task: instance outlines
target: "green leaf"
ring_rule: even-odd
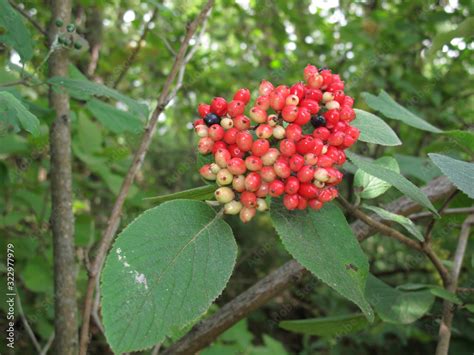
[[[97,99],[92,99],[86,104],[86,108],[93,114],[98,121],[108,129],[115,133],[129,132],[136,133],[143,131],[144,122],[134,114],[118,109]]]
[[[47,293],[53,291],[53,282],[51,270],[52,266],[44,257],[38,256],[33,256],[28,262],[26,266],[21,275],[26,287],[32,291],[37,292],[43,292]]]
[[[469,304],[465,305],[465,307],[469,312],[474,313],[474,304]]]
[[[399,154],[395,154],[395,157],[400,167],[401,173],[406,176],[410,176],[415,177],[427,183],[437,177],[441,175],[441,171],[439,169],[430,159],[426,158],[404,155]]]
[[[450,131],[445,131],[444,134],[448,136],[448,137],[452,139],[462,147],[468,149],[472,152],[474,152],[474,132],[470,131],[452,130]]]
[[[359,313],[346,315],[311,319],[297,320],[283,321],[279,323],[279,326],[284,329],[292,332],[329,338],[355,333],[368,327],[369,323],[364,315]]]
[[[381,195],[387,191],[392,185],[389,183],[365,172],[364,170],[358,169],[354,177],[354,187],[356,190],[356,194],[362,198],[367,199],[372,199],[377,197]],[[400,172],[399,167],[397,162],[394,158],[390,157],[382,157],[372,162],[374,163],[372,164],[389,169],[394,172],[398,173]]]
[[[230,227],[205,203],[187,200],[174,200],[146,211],[135,220],[120,233],[106,261],[102,276],[101,290],[102,298],[102,311],[106,337],[115,353],[135,351],[148,348],[163,341],[166,336],[171,336],[187,325],[196,321],[220,294],[228,281],[235,263],[237,252],[237,247]]]
[[[392,146],[401,145],[402,143],[397,135],[387,123],[377,116],[371,113],[359,109],[355,109],[356,115],[356,119],[351,124],[360,130],[360,135],[359,139],[360,141],[388,146]]]
[[[455,294],[441,287],[437,286],[429,286],[430,292],[435,296],[441,298],[450,302],[458,305],[462,305],[462,300]]]
[[[7,0],[0,0],[0,29],[3,29],[0,33],[0,42],[12,47],[17,51],[21,58],[23,63],[31,59],[33,55],[33,44],[31,35],[28,29],[23,22],[20,14],[15,10],[11,6]]]
[[[218,187],[214,184],[212,185],[207,185],[194,188],[174,193],[165,195],[157,196],[153,197],[145,198],[145,200],[152,200],[158,203],[162,203],[168,201],[178,199],[205,200],[210,199],[214,196],[214,192]]]
[[[112,98],[127,105],[131,112],[140,115],[144,118],[147,118],[148,114],[148,110],[147,106],[138,102],[137,101],[126,96],[113,89],[101,84],[81,79],[73,79],[62,77],[53,77],[47,81],[59,90],[63,90],[66,89],[71,95],[80,99],[89,98],[93,96]]]
[[[375,110],[380,112],[388,118],[399,120],[410,126],[423,130],[435,133],[440,133],[442,131],[424,120],[397,103],[382,89],[378,97],[368,93],[361,93],[368,106]]]
[[[378,316],[384,321],[389,323],[404,324],[412,323],[420,318],[430,310],[434,301],[433,295],[428,291],[405,292],[392,288],[374,276],[370,274],[367,280],[366,297],[374,308]]]
[[[468,17],[462,22],[454,29],[450,31],[438,33],[432,40],[432,44],[426,53],[426,60],[431,61],[438,50],[440,50],[444,45],[449,43],[453,38],[460,37],[462,38],[467,37],[474,35],[474,17]]]
[[[8,116],[11,124],[13,124],[17,129],[21,125],[22,128],[34,135],[38,135],[40,123],[37,117],[27,110],[21,101],[20,101],[14,96],[10,93],[5,91],[0,91],[0,121],[4,121],[4,117]]]
[[[83,111],[79,112],[78,127],[78,142],[81,149],[84,153],[88,154],[92,154],[96,152],[100,152],[102,149],[103,137],[99,126],[95,122],[91,121]]]
[[[272,203],[271,208],[271,216],[274,226],[286,248],[295,259],[320,279],[342,295],[357,304],[371,322],[374,318],[374,314],[364,295],[366,278],[368,274],[368,261],[359,244],[340,209],[333,203],[326,204],[322,209],[316,212],[311,210],[299,211],[290,211],[284,208],[281,199]]]
[[[454,159],[443,155],[431,153],[428,154],[431,159],[441,170],[449,179],[453,184],[470,197],[474,199],[474,164]]]
[[[395,222],[401,225],[411,234],[420,241],[424,241],[424,238],[421,232],[417,228],[415,224],[408,218],[404,216],[393,213],[381,208],[375,206],[371,206],[363,204],[362,207],[372,211],[385,220]]]
[[[368,161],[358,156],[352,152],[346,150],[346,156],[358,167],[368,173],[391,184],[400,191],[415,201],[426,207],[438,215],[437,211],[424,193],[416,186],[404,177],[401,175],[391,170]]]
[[[25,138],[15,134],[11,134],[6,136],[2,136],[0,140],[0,154],[9,154],[24,153],[29,150],[28,142]]]

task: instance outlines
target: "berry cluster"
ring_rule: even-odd
[[[352,98],[344,94],[344,83],[337,74],[332,74],[330,70],[309,65],[304,70],[305,83],[300,82],[289,87],[285,85],[274,87],[269,81],[263,80],[259,87],[259,95],[249,113],[249,118],[244,113],[251,97],[249,89],[239,89],[229,103],[222,97],[215,97],[210,104],[199,104],[198,111],[201,118],[194,122],[195,132],[199,136],[198,151],[204,155],[213,154],[214,162],[200,167],[200,173],[206,180],[215,180],[220,187],[215,192],[216,200],[224,205],[224,214],[240,214],[240,219],[245,223],[252,219],[257,211],[267,210],[266,196],[277,197],[283,195],[283,203],[288,210],[311,208],[318,209],[338,195],[335,186],[341,182],[343,175],[335,166],[344,164],[346,158],[344,150],[352,145],[359,136],[359,130],[349,124],[355,117]]]

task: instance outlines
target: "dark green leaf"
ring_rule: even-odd
[[[20,126],[27,131],[34,135],[38,135],[40,123],[37,117],[30,112],[17,98],[10,93],[5,91],[0,91],[0,120],[4,120],[3,119],[7,114],[10,118],[10,122],[18,127]]]
[[[0,42],[12,47],[17,51],[21,58],[23,63],[31,59],[33,55],[33,44],[30,32],[25,25],[21,16],[17,11],[13,9],[7,0],[0,0],[0,28],[2,28],[2,32],[0,34]]]
[[[215,185],[206,185],[170,194],[152,197],[146,198],[146,200],[152,200],[158,203],[162,203],[168,201],[178,199],[206,200],[210,199],[214,196],[214,192],[218,187]]]
[[[321,318],[298,320],[283,321],[278,324],[282,328],[296,333],[300,333],[310,335],[314,335],[322,337],[337,337],[348,334],[355,333],[368,327],[369,323],[364,315],[359,313],[346,315]]]
[[[402,144],[402,143],[390,126],[377,116],[371,113],[359,109],[355,109],[356,115],[356,119],[351,124],[360,130],[360,135],[359,140],[365,142],[388,146],[394,146]]]
[[[142,131],[145,123],[135,115],[125,111],[116,108],[99,100],[93,99],[86,104],[86,107],[95,117],[99,121],[108,129],[115,133],[120,133],[127,132],[138,133]]]

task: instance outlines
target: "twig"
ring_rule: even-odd
[[[452,292],[456,291],[458,281],[470,233],[471,227],[474,223],[474,214],[470,214],[465,220],[462,225],[457,247],[455,252],[451,274],[451,282],[448,286],[447,289]],[[436,351],[436,355],[447,355],[448,353],[451,334],[451,328],[454,312],[454,308],[452,303],[444,300],[442,317],[439,332],[439,336]]]
[[[464,207],[462,208],[456,208],[446,209],[439,214],[443,215],[464,214],[468,214],[474,212],[474,207]],[[434,216],[433,215],[433,213],[428,211],[422,211],[424,212],[415,213],[408,216],[408,218],[412,220],[416,220]]]
[[[0,88],[12,87],[13,86],[20,85],[24,85],[28,82],[27,81],[26,79],[21,79],[16,81],[5,83],[0,85]]]
[[[169,42],[164,35],[160,35],[159,37],[161,38],[164,43],[167,48],[173,56],[176,56],[176,54],[175,50],[174,50]]]
[[[17,290],[16,294],[16,298],[18,311],[24,327],[38,353],[41,353],[41,347],[31,327],[30,326],[28,321],[24,313],[22,306],[21,300]]]
[[[151,353],[151,355],[158,355],[161,347],[161,343],[157,345],[153,348],[153,349]]]
[[[474,288],[464,287],[459,287],[456,289],[456,293],[474,293]]]
[[[436,222],[436,218],[432,217],[431,220],[426,229],[424,241],[425,245],[431,243],[431,238],[433,229]],[[458,191],[459,190],[456,190],[444,201],[442,205],[438,210],[438,214],[440,214],[447,208],[449,204],[456,195]]]
[[[54,340],[55,335],[54,331],[53,331],[47,342],[44,347],[41,351],[40,355],[46,355]]]
[[[113,88],[117,88],[117,87],[128,71],[131,65],[135,59],[142,47],[142,44],[150,30],[150,25],[155,19],[158,12],[157,6],[153,11],[153,12],[150,18],[146,23],[144,27],[143,31],[137,43],[137,46],[133,50],[123,66],[122,69],[113,84]]]
[[[30,22],[38,31],[46,37],[48,36],[48,34],[46,30],[34,19],[23,9],[17,4],[13,1],[9,0],[10,5],[16,10]]]
[[[171,70],[164,85],[163,89],[158,100],[157,105],[151,116],[150,120],[142,138],[140,145],[134,156],[132,163],[123,182],[109,218],[107,227],[100,241],[96,256],[93,262],[92,268],[89,274],[88,285],[85,298],[80,343],[80,355],[86,355],[89,335],[89,326],[96,281],[102,268],[108,249],[109,249],[119,225],[120,217],[124,203],[135,177],[142,165],[157,125],[159,115],[163,112],[169,101],[169,96],[171,88],[180,68],[184,63],[186,53],[190,40],[199,26],[205,19],[214,3],[214,0],[208,0],[198,16],[187,26],[187,30],[184,38]]]
[[[213,315],[194,326],[191,331],[165,351],[166,354],[194,353],[208,345],[222,333],[254,310],[266,303],[266,302],[279,294],[305,271],[296,261],[289,261],[245,291],[236,298],[228,303]],[[433,201],[438,200],[444,197],[455,189],[451,182],[445,177],[440,177],[430,182],[429,185],[422,189],[429,199]],[[420,205],[412,201],[406,197],[402,197],[384,208],[394,213],[405,215],[412,213],[421,209]],[[352,230],[359,240],[365,240],[371,234],[372,229],[361,221],[357,221],[351,224]],[[282,287],[270,288],[274,284],[278,285],[282,284]]]

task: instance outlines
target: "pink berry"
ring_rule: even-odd
[[[288,163],[280,159],[275,162],[273,166],[275,172],[278,177],[285,179],[289,177],[291,173],[291,171],[290,167]]]
[[[240,115],[234,118],[234,127],[239,130],[246,130],[250,128],[250,119],[244,115]]]
[[[271,137],[273,132],[273,128],[270,125],[266,124],[260,124],[257,128],[255,132],[256,132],[257,137],[264,139],[267,139]]]
[[[330,135],[330,136],[328,139],[328,143],[333,146],[339,146],[343,144],[345,135],[343,132],[337,131]]]
[[[318,74],[318,69],[313,65],[308,64],[304,69],[304,78],[306,81],[312,76],[316,74]]]
[[[267,120],[267,112],[262,109],[258,107],[253,107],[250,111],[250,113],[249,114],[251,119],[257,123],[265,123]]]
[[[326,167],[331,167],[334,163],[333,159],[326,155],[321,155],[318,159],[318,163],[317,163],[319,167],[328,168]]]
[[[256,213],[256,208],[252,208],[246,207],[244,206],[240,211],[239,215],[240,219],[243,223],[247,223],[251,220],[252,220]]]
[[[206,125],[200,124],[202,125],[198,125],[195,127],[195,131],[198,137],[207,137],[208,135],[208,127]]]
[[[265,96],[260,96],[256,99],[255,104],[255,106],[261,108],[261,109],[266,111],[269,109],[270,105],[270,99],[268,95],[263,95]]]
[[[252,147],[253,142],[253,138],[251,134],[247,131],[242,131],[237,134],[236,141],[236,143],[240,150],[244,152],[245,152],[249,151]]]
[[[269,148],[269,149],[262,157],[262,161],[265,166],[273,165],[279,156],[280,155],[280,151],[278,149],[274,148]]]
[[[257,140],[253,142],[251,149],[253,155],[260,157],[267,153],[270,147],[269,141],[265,139],[257,139]]]
[[[274,89],[274,88],[273,84],[268,81],[264,80],[263,79],[259,87],[259,95],[269,95]]]
[[[307,88],[305,91],[305,98],[308,99],[315,100],[313,101],[319,102],[322,100],[323,94],[321,90],[313,88]]]
[[[304,163],[307,165],[316,165],[318,160],[318,155],[315,154],[311,152],[304,155]]]
[[[216,180],[216,175],[211,171],[211,167],[210,164],[206,164],[200,168],[199,172],[202,177],[207,180]]]
[[[335,110],[330,110],[326,112],[323,115],[326,121],[326,126],[329,128],[331,128],[335,126],[338,122],[340,118],[339,111]]]
[[[299,210],[304,210],[306,209],[308,204],[308,200],[303,197],[300,195],[298,195],[299,199],[299,202],[297,208]]]
[[[228,164],[228,163],[231,159],[231,155],[229,151],[226,149],[218,149],[214,156],[214,159],[218,166],[222,168],[226,168]]]
[[[214,141],[209,137],[204,137],[200,139],[198,143],[198,150],[201,154],[205,155],[211,153],[214,145]]]
[[[246,176],[245,181],[245,187],[247,191],[251,191],[254,192],[258,190],[261,184],[262,180],[262,179],[259,173],[255,172],[251,172]]]
[[[263,166],[262,159],[259,157],[251,155],[252,156],[248,156],[245,160],[245,165],[248,170],[253,171],[257,171],[261,170]]]
[[[273,167],[271,166],[265,166],[261,169],[260,173],[262,177],[263,181],[270,183],[271,182],[275,180],[276,176],[276,174]]]
[[[241,175],[245,173],[247,168],[245,163],[243,159],[235,157],[236,158],[231,158],[227,163],[227,169],[234,175]]]
[[[258,198],[263,198],[267,196],[269,191],[269,186],[267,182],[262,181],[262,182],[259,188],[256,193],[257,198],[258,196],[257,203],[257,209],[258,207],[259,201],[260,199]]]
[[[298,104],[300,100],[298,96],[296,95],[291,95],[291,94],[286,98],[285,103],[287,105],[294,105],[294,106],[298,105]]]
[[[220,149],[226,149],[228,148],[225,142],[221,141],[215,141],[213,146],[212,149],[212,154],[214,154]]]
[[[309,86],[312,88],[318,89],[322,87],[323,86],[324,78],[321,76],[323,75],[315,74],[311,76],[310,76],[307,81]]]
[[[225,131],[223,127],[219,124],[214,124],[209,128],[208,133],[209,137],[215,141],[219,141],[223,139],[224,137]]]

